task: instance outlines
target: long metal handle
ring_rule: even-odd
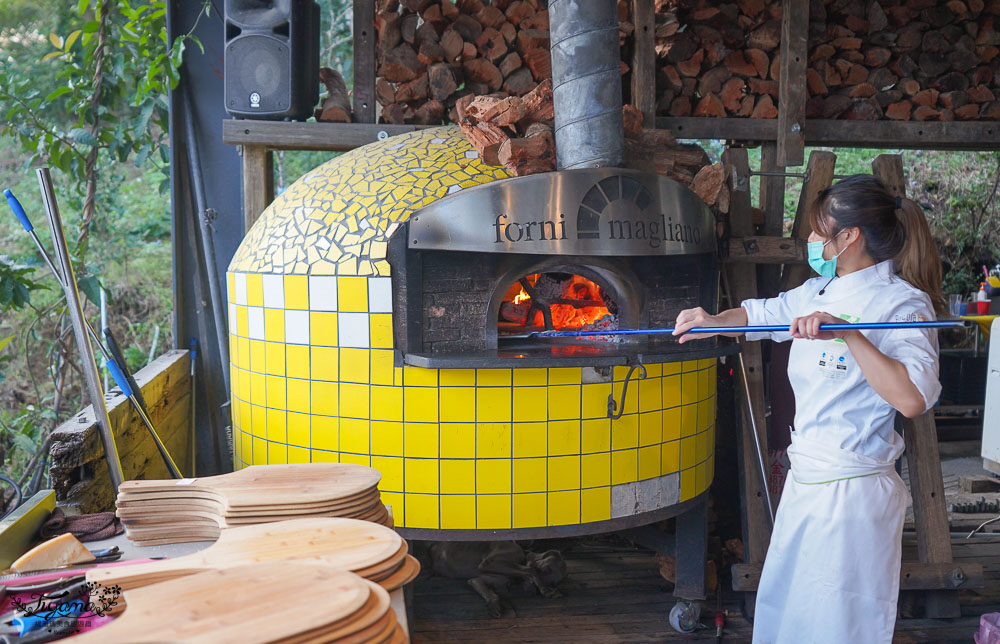
[[[675,327],[659,328],[612,330],[541,331],[518,335],[502,336],[501,339],[518,339],[595,336],[652,335],[673,334]],[[893,322],[844,323],[822,324],[818,328],[822,331],[922,328],[955,328],[969,326],[966,321],[959,320],[955,321]],[[689,329],[684,333],[741,333],[764,332],[787,332],[790,325],[781,325],[732,326],[712,327],[698,327]]]
[[[82,368],[98,425],[112,484],[113,491],[116,496],[123,479],[121,464],[101,385],[99,373],[87,332],[87,326],[83,311],[58,208],[48,168],[40,168],[36,172],[50,226],[53,243],[63,278],[62,284],[67,302],[67,306],[73,325],[75,338],[80,354]]]
[[[764,493],[766,499],[772,526],[774,523],[775,515],[768,487],[767,478],[767,467],[765,458],[761,444],[753,408],[752,400],[742,352],[737,355],[743,383],[748,414],[752,430],[762,478],[762,482]]]
[[[65,290],[67,286],[61,270],[56,267],[51,257],[34,232],[33,225],[19,202],[10,190],[5,190],[4,194],[12,210],[24,229],[28,232],[40,253],[59,284]],[[148,412],[138,386],[125,366],[125,374],[136,396],[128,398],[138,412],[146,414],[146,424],[157,447],[168,468],[173,472],[176,468],[173,464],[172,458],[160,439],[154,427],[148,417]],[[107,348],[88,320],[84,318],[86,329],[94,345],[101,351],[106,363],[114,361],[124,365],[125,361],[109,329],[105,329],[108,345]],[[178,470],[173,478],[183,478]]]
[[[144,406],[139,403],[129,380],[125,375],[116,360],[112,359],[106,364],[114,380],[126,397],[133,401],[135,409],[150,433],[172,477],[177,480],[184,477],[156,432]]]

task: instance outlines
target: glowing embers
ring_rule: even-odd
[[[560,272],[548,272],[529,275],[518,280],[507,289],[499,310],[498,321],[498,336],[502,336],[540,330],[609,330],[618,329],[618,306],[599,284],[579,275]]]

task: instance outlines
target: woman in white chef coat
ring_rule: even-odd
[[[797,406],[788,454],[792,469],[784,487],[758,589],[753,634],[754,644],[814,643],[847,644],[891,642],[894,629],[901,557],[901,535],[909,493],[893,466],[904,449],[903,438],[893,430],[896,411],[913,418],[933,406],[939,394],[937,336],[933,329],[825,332],[818,329],[821,323],[915,321],[933,320],[944,307],[939,258],[922,211],[912,200],[894,198],[872,175],[854,175],[821,193],[811,214],[812,233],[809,238],[809,264],[821,275],[774,298],[746,300],[741,306],[712,316],[700,308],[683,311],[677,318],[675,334],[684,342],[706,336],[683,333],[692,327],[789,324],[788,332],[748,335],[748,339],[793,340],[787,370]]]

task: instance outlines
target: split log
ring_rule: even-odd
[[[351,105],[345,82],[340,73],[330,67],[321,67],[319,73],[319,80],[326,86],[327,94],[323,99],[319,108],[315,110],[314,115],[317,121],[348,123],[352,121],[352,114]]]

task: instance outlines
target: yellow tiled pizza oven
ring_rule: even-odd
[[[341,462],[368,464],[383,473],[380,488],[398,526],[413,535],[472,538],[500,535],[537,536],[602,531],[671,516],[701,497],[713,478],[717,348],[681,352],[679,345],[643,339],[616,342],[609,338],[538,340],[510,329],[559,328],[561,311],[576,315],[591,305],[603,307],[600,319],[561,328],[607,328],[665,324],[681,307],[711,301],[715,294],[714,253],[663,255],[664,245],[697,250],[693,238],[708,212],[698,211],[694,225],[678,218],[674,193],[655,193],[665,180],[609,170],[597,175],[574,171],[510,179],[504,169],[483,164],[457,128],[442,127],[394,137],[346,153],[314,169],[276,198],[245,238],[228,270],[234,467],[268,463]],[[514,303],[529,292],[546,306]],[[542,287],[554,284],[562,290],[546,302]],[[714,242],[698,240],[702,251]]]

